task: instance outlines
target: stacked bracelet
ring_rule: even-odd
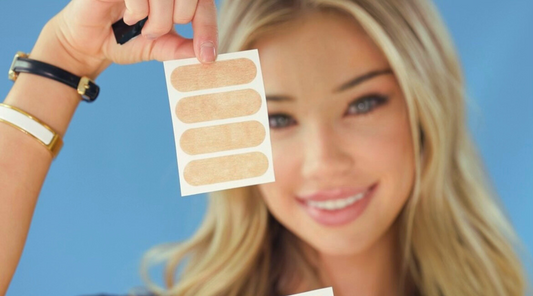
[[[27,54],[18,51],[14,58],[8,74],[10,79],[14,81],[16,80],[20,72],[28,73],[37,75],[52,79],[72,87],[79,93],[84,101],[90,102],[95,101],[99,93],[99,87],[92,80],[87,77],[80,77],[62,69],[52,65],[43,62],[30,59]]]
[[[49,150],[53,158],[55,158],[59,152],[63,144],[61,137],[52,129],[41,121],[33,116],[15,107],[6,104],[0,103],[0,122],[3,122],[35,138],[36,139]]]
[[[33,74],[45,77],[63,83],[76,89],[84,101],[91,102],[95,100],[99,93],[99,87],[92,80],[87,77],[79,77],[60,68],[43,62],[30,59],[28,55],[22,52],[17,52],[8,73],[9,79],[16,81],[20,72]],[[33,137],[48,149],[54,159],[62,148],[63,142],[60,136],[51,128],[40,120],[18,108],[6,104],[0,103],[0,122],[3,122]]]

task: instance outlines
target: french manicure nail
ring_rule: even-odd
[[[215,61],[216,55],[216,50],[213,42],[209,41],[208,41],[201,43],[200,52],[200,58],[201,62],[206,63],[210,63]]]

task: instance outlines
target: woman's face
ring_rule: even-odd
[[[260,185],[260,191],[270,211],[283,225],[321,253],[333,255],[347,255],[359,253],[370,247],[389,229],[408,198],[413,183],[414,169],[413,149],[406,105],[402,92],[385,57],[357,23],[347,17],[338,14],[317,12],[298,19],[261,38],[254,46],[259,49],[267,97],[276,182]]]

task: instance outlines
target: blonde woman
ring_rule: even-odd
[[[227,0],[220,13],[220,49],[217,44],[214,6],[212,1],[74,0],[45,27],[32,53],[33,58],[55,64],[77,74],[96,78],[111,62],[130,63],[153,59],[163,60],[195,55],[203,62],[210,63],[217,53],[259,48],[268,103],[276,182],[212,194],[205,220],[196,234],[185,243],[160,246],[148,252],[143,270],[162,261],[166,264],[166,288],[159,287],[147,279],[148,286],[155,295],[286,295],[332,285],[336,296],[359,295],[525,295],[525,277],[514,249],[517,238],[487,186],[484,173],[466,128],[464,113],[464,91],[461,72],[452,44],[432,4],[425,0],[384,1],[366,0]],[[21,252],[34,204],[50,162],[50,155],[30,138],[5,125],[0,125],[1,170],[14,173],[2,175],[1,207],[15,209],[2,215],[0,233],[11,240],[1,240],[0,274],[2,293],[6,289]],[[22,75],[5,101],[39,117],[63,134],[76,105],[52,104],[55,99],[75,96],[71,90],[43,79]],[[142,36],[121,48],[112,43],[109,25],[123,16],[128,23],[135,23],[150,15]],[[171,32],[172,24],[191,21],[195,30],[194,42],[185,41]],[[36,96],[35,84],[47,90],[51,101],[37,107],[29,102]],[[94,12],[87,24],[82,17],[84,11]],[[65,55],[50,54],[52,48]]]

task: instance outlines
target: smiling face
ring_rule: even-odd
[[[407,109],[401,89],[391,70],[386,58],[358,24],[348,17],[335,13],[312,12],[260,38],[253,46],[259,49],[267,97],[276,182],[258,186],[271,213],[287,228],[321,253],[333,255],[346,255],[359,253],[375,244],[390,228],[408,198],[414,179],[414,157]]]

